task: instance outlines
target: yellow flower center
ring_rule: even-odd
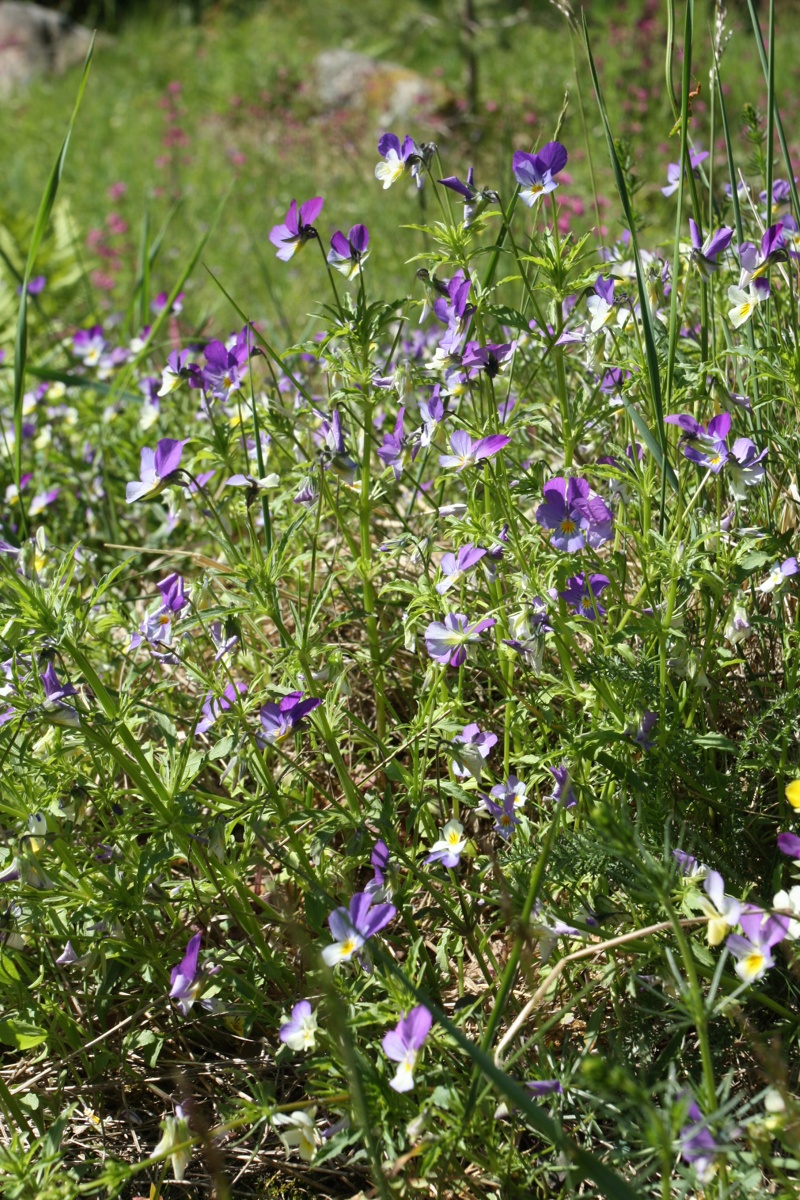
[[[564,534],[569,534],[575,531],[577,524],[569,518],[565,518],[561,523],[561,529]]]

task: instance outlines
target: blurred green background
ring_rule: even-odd
[[[282,339],[299,336],[320,289],[321,260],[312,246],[287,267],[277,262],[267,236],[293,197],[326,196],[326,206],[318,225],[322,236],[364,220],[374,236],[370,274],[382,273],[382,293],[402,294],[412,287],[414,267],[406,262],[423,248],[421,235],[397,227],[436,216],[434,194],[401,184],[384,193],[374,176],[377,136],[384,128],[389,81],[374,88],[364,106],[332,106],[320,100],[312,66],[320,51],[345,48],[417,73],[432,100],[388,128],[439,144],[444,172],[463,176],[473,163],[480,184],[511,193],[511,152],[550,139],[569,90],[561,137],[571,153],[567,177],[559,191],[563,225],[578,232],[598,225],[591,170],[600,201],[600,222],[613,238],[622,227],[582,48],[553,4],[499,0],[359,0],[244,2],[76,0],[56,6],[102,29],[58,201],[84,277],[70,297],[72,322],[125,310],[147,218],[150,239],[175,209],[154,267],[152,290],[169,289],[229,186],[227,206],[201,257],[251,317],[281,330]],[[668,162],[679,154],[665,83],[666,5],[656,0],[591,4],[588,9],[591,37],[615,132],[624,141],[638,186],[637,205],[650,244],[667,232],[675,204],[661,195]],[[0,130],[0,218],[21,248],[66,125],[81,70],[77,67],[61,77],[41,79],[8,100]],[[754,147],[739,115],[747,102],[763,110],[766,97],[746,10],[731,6],[722,75],[741,168],[755,171]],[[794,2],[779,10],[778,89],[790,139],[796,131],[800,28]],[[713,5],[698,4],[694,75],[702,90],[695,104],[692,131],[695,144],[710,147],[708,76]],[[193,327],[233,327],[238,321],[201,265],[186,290]],[[55,305],[57,292],[44,292],[41,305]]]

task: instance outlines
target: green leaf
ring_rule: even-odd
[[[12,1018],[0,1021],[0,1042],[20,1050],[26,1050],[36,1047],[47,1040],[47,1032],[34,1025]]]

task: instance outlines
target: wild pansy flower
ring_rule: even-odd
[[[516,810],[524,807],[527,797],[527,785],[514,774],[510,774],[505,782],[492,786],[491,793],[495,804],[502,808],[510,807]],[[486,805],[492,802],[489,797],[481,796],[481,801],[475,810],[481,815],[493,815],[491,809]]]
[[[373,896],[376,901],[391,898],[391,888],[388,876],[391,860],[389,849],[383,840],[379,839],[375,844],[371,855],[370,862],[373,868],[373,878],[366,885],[364,890]]]
[[[462,368],[466,371],[469,379],[473,379],[479,375],[480,371],[484,370],[490,379],[494,379],[511,358],[516,350],[517,342],[481,345],[478,341],[469,341],[465,347],[461,363]]]
[[[363,264],[369,256],[369,244],[370,236],[367,227],[362,224],[357,224],[352,227],[346,237],[341,231],[336,231],[331,238],[331,248],[327,256],[327,262],[337,270],[341,272],[348,280],[352,280],[358,276]]]
[[[306,1051],[315,1049],[315,1036],[317,1028],[317,1019],[309,1001],[302,1000],[293,1006],[289,1020],[282,1024],[279,1031],[279,1037],[281,1041],[295,1051]]]
[[[424,636],[429,655],[442,665],[460,667],[467,660],[467,646],[479,642],[481,633],[494,626],[497,621],[493,618],[485,618],[471,625],[464,614],[448,613],[443,622],[434,621],[427,626]]]
[[[283,223],[275,225],[270,231],[269,239],[276,248],[277,257],[283,261],[289,261],[300,248],[308,241],[318,238],[318,234],[313,225],[314,220],[318,217],[324,205],[324,198],[316,197],[303,203],[299,209],[294,198],[291,203]]]
[[[778,910],[780,915],[789,916],[786,938],[793,941],[800,939],[800,886],[795,885],[789,890],[781,890],[775,894],[773,901],[773,908]]]
[[[428,1009],[422,1004],[413,1008],[406,1016],[402,1018],[394,1029],[386,1033],[382,1041],[382,1048],[389,1059],[398,1064],[397,1070],[389,1085],[396,1091],[403,1094],[414,1087],[413,1072],[419,1052],[431,1029],[432,1017]]]
[[[563,1087],[559,1080],[552,1079],[550,1080],[533,1080],[525,1081],[524,1085],[534,1097],[538,1098],[548,1095],[563,1095]],[[495,1110],[493,1117],[497,1120],[509,1117],[510,1113],[513,1109],[504,1101]]]
[[[794,779],[787,783],[785,790],[785,797],[790,806],[796,810],[800,810],[800,779]]]
[[[652,749],[655,744],[649,736],[657,723],[659,714],[646,709],[633,736],[634,742],[642,748],[645,752]]]
[[[602,275],[598,275],[594,285],[593,293],[587,298],[587,307],[590,313],[590,331],[595,334],[605,326],[614,314],[614,298],[615,280],[612,278],[605,280]]]
[[[456,555],[448,552],[444,554],[440,563],[443,577],[435,586],[435,590],[441,595],[445,594],[450,588],[461,581],[468,571],[474,568],[487,552],[484,548],[476,547],[473,543],[469,543],[459,549]]]
[[[493,747],[497,744],[498,739],[496,734],[489,732],[482,732],[477,723],[471,723],[464,727],[461,733],[455,736],[451,742],[453,758],[452,767],[454,775],[461,778],[470,777],[480,780],[484,763]]]
[[[464,207],[464,228],[469,228],[476,218],[492,203],[500,203],[497,192],[487,189],[478,189],[474,183],[474,169],[470,166],[465,183],[453,176],[437,181],[442,185],[462,196]]]
[[[562,766],[548,768],[554,780],[554,789],[548,799],[564,808],[569,808],[577,806],[577,799],[571,784],[568,768],[562,764]]]
[[[181,1105],[176,1105],[175,1116],[167,1116],[161,1123],[162,1137],[153,1150],[153,1157],[163,1156],[169,1157],[175,1181],[179,1182],[183,1180],[186,1168],[191,1158],[191,1146],[181,1146],[186,1142],[190,1142],[192,1137],[186,1115]]]
[[[246,377],[246,367],[251,355],[250,347],[247,342],[237,340],[231,348],[217,340],[213,340],[206,345],[204,352],[206,363],[200,374],[203,390],[222,401],[227,401],[233,392],[240,389]]]
[[[731,934],[727,939],[726,946],[736,959],[735,970],[740,979],[747,984],[757,981],[775,964],[772,949],[786,937],[790,919],[784,916],[770,915],[755,905],[744,905],[739,922],[743,931],[743,935]]]
[[[676,425],[683,431],[682,443],[684,456],[699,465],[707,468],[715,474],[720,472],[729,456],[729,452],[726,439],[731,427],[731,416],[727,413],[721,413],[710,420],[707,430],[689,414],[675,414],[664,417],[664,423]],[[697,441],[699,448],[691,444]]]
[[[599,603],[598,598],[610,583],[609,578],[603,574],[593,574],[586,578],[585,574],[581,572],[567,580],[567,585],[566,589],[557,593],[560,598],[570,605],[575,613],[590,620],[595,620],[597,616],[604,616],[607,610]]]
[[[435,309],[435,303],[439,298],[443,298],[447,304],[451,299],[450,284],[442,281],[430,274],[427,268],[419,268],[416,272],[416,277],[423,285],[425,293],[418,324],[423,323],[431,310]],[[449,324],[445,317],[440,317],[445,323]],[[462,276],[464,276],[464,271],[456,272]]]
[[[49,662],[44,672],[39,676],[45,695],[45,702],[38,714],[46,719],[48,723],[71,728],[79,726],[80,722],[80,716],[76,708],[64,702],[67,697],[77,695],[77,690],[68,682],[63,684],[58,680],[53,663]]]
[[[198,964],[202,934],[196,933],[189,941],[183,958],[179,964],[172,969],[170,977],[171,986],[169,995],[183,1015],[187,1016],[193,1004],[198,998],[206,977]],[[214,1007],[214,1001],[202,1002],[204,1008],[210,1009]]]
[[[789,578],[800,572],[800,566],[796,557],[789,557],[780,564],[776,565],[764,581],[756,587],[756,591],[767,594],[781,589]]]
[[[251,475],[239,473],[229,477],[223,486],[247,489],[246,503],[248,508],[257,500],[260,494],[272,490],[280,485],[280,476],[276,473],[272,473],[259,480]]]
[[[727,935],[739,922],[742,910],[742,906],[739,900],[725,894],[724,880],[718,872],[709,869],[703,884],[707,898],[698,893],[697,898],[700,908],[708,918],[707,941],[710,946],[719,945]]]
[[[584,548],[586,544],[598,547],[611,537],[614,516],[599,496],[592,497],[588,480],[573,477],[568,480],[562,477],[555,477],[543,486],[544,503],[539,506],[536,512],[536,520],[543,528],[552,530],[551,544],[556,549],[568,552],[575,552]]]
[[[504,643],[521,655],[524,661],[535,670],[541,671],[545,644],[545,634],[553,630],[548,620],[546,603],[539,597],[534,597],[530,605],[510,615],[508,619],[508,628],[513,637],[504,639]]]
[[[796,865],[800,865],[800,837],[788,831],[779,834],[777,840],[777,844],[779,851],[795,861]]]
[[[433,310],[438,320],[447,325],[450,337],[443,340],[442,346],[446,345],[446,353],[451,353],[464,333],[469,322],[475,311],[474,305],[469,305],[468,300],[472,284],[470,279],[463,269],[459,269],[444,286],[437,280],[431,280],[431,285],[444,292],[433,299]]]
[[[413,462],[417,455],[421,444],[418,438],[406,437],[404,430],[404,418],[405,410],[402,406],[398,411],[393,433],[384,434],[382,445],[378,448],[377,453],[386,468],[391,467],[395,478],[398,479],[409,462]]]
[[[74,335],[72,348],[75,356],[81,359],[86,366],[96,366],[104,353],[107,345],[102,326],[98,324],[88,329],[80,330]]]
[[[740,604],[734,604],[724,630],[724,636],[733,646],[753,635],[753,630],[749,620],[749,615],[746,608]]]
[[[189,362],[190,352],[187,348],[183,350],[174,350],[168,355],[167,364],[162,373],[161,384],[157,392],[157,397],[163,397],[171,393],[184,381],[189,379],[198,372],[198,368]]]
[[[696,1101],[692,1100],[687,1113],[687,1120],[680,1132],[680,1155],[697,1173],[698,1178],[703,1182],[710,1180],[714,1172],[714,1161],[719,1148],[708,1128],[702,1113]]]
[[[734,328],[739,328],[749,320],[756,308],[769,294],[769,282],[761,278],[753,280],[746,292],[742,287],[730,286],[727,292],[729,302],[731,306],[728,312],[728,318]]]
[[[239,642],[239,636],[235,633],[229,635],[227,626],[223,626],[220,621],[213,621],[208,630],[215,649],[214,661],[219,662],[230,654]]]
[[[560,142],[548,142],[536,155],[517,150],[513,157],[512,164],[513,172],[520,186],[520,198],[526,206],[532,207],[541,196],[549,194],[559,185],[555,177],[566,166],[568,159],[567,151]]]
[[[312,1162],[322,1143],[322,1137],[315,1125],[316,1105],[306,1110],[298,1110],[292,1113],[275,1113],[271,1119],[272,1124],[285,1130],[278,1134],[288,1153],[294,1148],[298,1149],[301,1159],[308,1163]]]
[[[451,454],[439,455],[439,464],[444,467],[451,467],[458,471],[493,456],[510,444],[511,439],[506,435],[491,435],[474,441],[466,431],[458,430],[451,435],[450,442]]]
[[[270,744],[279,744],[289,736],[298,728],[305,717],[323,702],[319,698],[303,698],[303,692],[296,691],[285,696],[278,702],[267,702],[260,711],[260,717],[264,732],[257,735],[257,741],[263,746]]]
[[[190,438],[179,440],[166,438],[159,440],[155,451],[149,448],[142,448],[140,462],[140,480],[126,484],[126,502],[132,503],[138,500],[149,500],[159,495],[170,484],[177,482],[183,448]]]
[[[742,270],[739,287],[743,287],[765,276],[774,263],[787,260],[787,252],[784,245],[785,230],[782,222],[770,226],[763,235],[758,249],[753,243],[743,242],[739,248],[739,257]],[[762,298],[766,298],[770,291],[768,281],[765,280],[766,287],[762,292]]]
[[[389,903],[380,903],[373,906],[374,895],[367,892],[355,893],[350,902],[349,908],[339,907],[328,916],[328,923],[335,942],[322,950],[322,957],[327,966],[331,967],[341,962],[348,962],[356,952],[361,950],[368,940],[386,926],[396,915],[396,907]]]
[[[333,410],[330,422],[326,419],[321,422],[320,430],[325,442],[325,448],[319,452],[324,469],[332,469],[348,487],[353,485],[358,465],[348,454],[341,426],[340,416],[338,410]]]
[[[219,698],[214,697],[212,692],[207,693],[202,706],[202,716],[196,727],[195,732],[199,735],[204,733],[214,725],[217,719],[231,708],[239,696],[247,693],[247,685],[241,681],[228,684]]]
[[[510,838],[515,828],[521,823],[516,814],[516,798],[513,793],[505,792],[502,804],[497,803],[487,796],[482,797],[483,807],[488,814],[493,817],[495,822],[494,828],[506,841]]]
[[[756,485],[764,479],[766,469],[762,464],[768,453],[767,449],[759,452],[752,440],[746,437],[741,437],[734,440],[727,463],[727,473],[734,498],[741,501],[746,499],[746,489]]]
[[[680,163],[670,162],[667,168],[667,185],[661,188],[662,194],[667,198],[677,191],[679,186],[681,173],[681,167]],[[700,151],[698,152],[690,151],[690,169],[694,171],[709,155],[707,151]]]
[[[734,232],[732,228],[724,226],[712,233],[703,241],[699,228],[693,218],[689,217],[689,222],[692,251],[692,258],[705,278],[710,278],[719,266],[717,257],[727,249],[730,244]]]
[[[433,845],[429,854],[424,858],[425,863],[441,862],[446,868],[453,869],[459,865],[461,855],[467,846],[467,840],[464,836],[464,827],[458,820],[452,819],[442,828],[442,836]]]
[[[696,878],[702,875],[707,871],[707,867],[703,864],[699,863],[696,857],[686,852],[679,848],[672,850],[672,856],[676,861],[679,870],[682,877],[690,879]]]
[[[378,140],[378,152],[385,160],[375,166],[375,176],[382,184],[385,191],[409,170],[419,189],[424,185],[424,171],[431,159],[435,149],[431,142],[418,146],[410,136],[406,136],[401,144],[399,138],[394,133],[384,133]]]

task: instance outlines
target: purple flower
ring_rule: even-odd
[[[702,1113],[696,1101],[692,1101],[688,1109],[687,1120],[680,1132],[680,1156],[695,1169],[701,1181],[706,1182],[713,1175],[714,1160],[718,1147],[706,1124]]]
[[[452,739],[453,753],[453,772],[458,777],[471,777],[480,779],[484,762],[499,739],[494,733],[481,731],[476,723],[472,723],[463,728],[462,733],[457,735]]]
[[[314,1049],[317,1020],[309,1001],[303,999],[293,1006],[289,1020],[280,1026],[279,1037],[281,1041],[295,1051],[304,1051]]]
[[[495,785],[491,790],[491,794],[499,804],[505,806],[506,802],[510,800],[515,808],[523,808],[526,800],[527,785],[514,774],[510,774],[505,782]]]
[[[367,941],[387,925],[396,916],[396,908],[392,904],[384,903],[373,905],[374,896],[366,892],[354,894],[350,902],[349,908],[339,907],[328,916],[328,923],[335,942],[323,949],[322,956],[325,963],[331,967],[341,962],[348,962],[357,951],[361,950]]]
[[[245,369],[250,357],[250,348],[246,341],[238,339],[230,349],[219,340],[212,340],[205,348],[204,353],[207,364],[201,373],[202,385],[205,391],[225,402],[233,392],[240,389],[245,378]]]
[[[231,653],[237,644],[239,640],[238,634],[234,634],[228,635],[228,629],[222,625],[221,621],[214,621],[209,628],[209,633],[215,649],[215,654],[214,661],[219,662]]]
[[[202,706],[202,718],[197,725],[195,731],[198,735],[207,732],[224,712],[228,711],[236,701],[239,695],[247,693],[247,686],[242,681],[228,684],[219,698],[215,698],[212,692],[207,693]]]
[[[547,616],[547,606],[540,597],[534,597],[529,606],[509,616],[509,630],[513,636],[509,639],[504,639],[504,643],[521,655],[526,663],[539,672],[542,668],[545,634],[553,631]]]
[[[140,470],[140,480],[126,484],[126,502],[132,503],[138,500],[154,498],[170,484],[177,481],[176,474],[180,466],[183,447],[190,439],[179,440],[166,438],[159,440],[156,450],[145,448],[141,449]]]
[[[681,167],[679,163],[668,163],[667,176],[668,181],[667,185],[661,188],[662,194],[667,197],[677,191],[680,183]],[[690,169],[695,170],[708,156],[708,152],[703,151],[697,152],[690,151]]]
[[[566,766],[548,768],[555,781],[554,789],[548,799],[565,808],[569,808],[577,806],[577,800],[571,784],[568,770]]]
[[[538,1097],[551,1094],[563,1094],[563,1087],[559,1080],[553,1079],[551,1080],[531,1080],[525,1082],[525,1087],[530,1090],[533,1095]]]
[[[322,210],[325,200],[321,197],[316,197],[303,203],[298,210],[296,199],[292,200],[284,222],[273,227],[269,235],[270,242],[277,247],[277,257],[283,261],[289,261],[297,251],[308,241],[319,237],[312,224]]]
[[[431,622],[426,629],[424,637],[429,655],[442,665],[450,665],[458,668],[466,661],[468,644],[478,643],[482,632],[494,626],[496,622],[494,618],[485,618],[471,625],[464,614],[448,613],[443,622]]]
[[[404,418],[405,408],[401,407],[398,413],[393,433],[384,435],[383,442],[376,452],[386,467],[392,467],[395,479],[399,478],[409,461],[413,462],[417,455],[421,444],[419,440],[406,437],[404,431]]]
[[[185,580],[177,573],[172,573],[157,584],[158,589],[161,594],[163,608],[169,612],[179,612],[188,602],[185,592]]]
[[[349,281],[357,277],[362,266],[369,254],[369,232],[366,226],[362,224],[357,224],[352,227],[346,237],[341,231],[335,232],[331,239],[331,249],[328,253],[327,258],[328,263],[343,274]]]
[[[543,528],[552,530],[551,543],[558,550],[573,552],[583,549],[586,543],[584,532],[588,525],[588,520],[582,508],[578,507],[579,502],[587,500],[591,491],[586,479],[557,477],[547,482],[543,487],[544,503],[539,506],[536,512],[536,520]]]
[[[729,246],[734,232],[732,228],[724,226],[708,236],[704,242],[696,222],[690,216],[689,221],[692,248],[692,257],[700,269],[705,278],[709,278],[718,268],[717,256],[725,251]]]
[[[502,804],[498,804],[488,796],[484,796],[482,802],[485,809],[495,820],[494,828],[505,840],[509,839],[520,822],[516,814],[515,796],[513,792],[505,792]]]
[[[680,874],[684,877],[692,878],[704,872],[706,869],[694,856],[676,847],[672,852],[672,856],[676,861]]]
[[[462,579],[464,575],[476,565],[486,553],[485,549],[477,547],[471,542],[459,549],[456,555],[449,553],[444,554],[441,561],[441,568],[444,578],[436,586],[436,590],[441,596]]]
[[[174,350],[168,355],[167,364],[162,373],[161,385],[157,392],[157,397],[162,397],[167,395],[177,388],[183,380],[188,380],[197,375],[199,370],[196,365],[189,363],[190,352],[187,348],[183,350]]]
[[[264,745],[280,743],[297,729],[304,718],[321,704],[323,700],[316,698],[303,698],[303,693],[298,691],[284,696],[278,703],[267,702],[260,711],[260,718],[265,733],[256,735],[260,745]]]
[[[765,473],[763,462],[768,453],[767,448],[760,452],[750,438],[740,437],[734,441],[727,463],[728,475],[734,497],[739,500],[746,499],[746,488],[756,485],[763,480]]]
[[[511,439],[505,435],[493,435],[473,441],[467,431],[459,430],[452,434],[450,440],[451,454],[439,456],[439,464],[444,467],[452,467],[458,471],[462,470],[496,454],[510,443]]]
[[[80,717],[76,708],[64,702],[66,698],[77,694],[76,689],[68,682],[63,684],[58,680],[53,663],[49,662],[44,672],[39,676],[45,693],[45,702],[42,713],[50,724],[74,728],[80,724]]]
[[[390,892],[386,879],[390,864],[390,854],[386,843],[381,839],[376,842],[372,852],[370,861],[373,868],[373,879],[366,884],[365,891],[378,899],[385,899]]]
[[[646,709],[642,717],[633,739],[635,743],[641,747],[645,752],[649,750],[656,744],[648,737],[658,721],[658,713]]]
[[[99,363],[107,345],[101,325],[96,325],[88,329],[78,331],[73,338],[73,353],[88,366],[95,366]]]
[[[42,275],[29,278],[27,289],[27,294],[35,296],[41,294],[45,288],[47,281],[47,277]],[[22,292],[22,285],[19,285],[16,290],[19,296]]]
[[[774,965],[773,948],[786,937],[789,927],[789,918],[785,916],[771,915],[754,905],[745,905],[742,910],[739,921],[744,935],[732,934],[726,939],[726,946],[736,959],[735,971],[742,981],[749,984],[760,979]]]
[[[358,465],[349,455],[347,451],[338,410],[333,410],[330,422],[323,420],[320,427],[320,432],[324,438],[325,446],[320,452],[320,458],[324,468],[333,470],[343,481],[348,486],[352,486],[354,481]]]
[[[200,990],[202,983],[202,974],[198,969],[198,959],[202,936],[198,932],[188,942],[185,954],[180,964],[172,968],[170,979],[171,985],[169,997],[175,1001],[183,1016],[187,1016]]]
[[[435,148],[432,144],[425,144],[420,148],[410,136],[406,136],[401,144],[399,138],[394,133],[384,133],[378,140],[378,151],[384,160],[375,166],[375,177],[382,182],[384,191],[402,177],[406,171],[410,171],[419,189],[423,186],[424,178],[423,170],[427,167]]]
[[[414,1087],[413,1072],[419,1051],[427,1038],[432,1024],[432,1015],[425,1006],[419,1005],[412,1009],[398,1024],[394,1029],[386,1033],[382,1041],[383,1049],[388,1058],[398,1064],[396,1073],[389,1085],[396,1091],[402,1093],[410,1090]]]
[[[504,364],[513,354],[516,348],[516,342],[501,344],[489,344],[482,346],[478,341],[469,341],[465,347],[461,364],[463,369],[467,371],[468,378],[472,379],[478,376],[482,369],[493,380],[500,372]]]
[[[739,257],[742,270],[739,287],[743,288],[755,280],[762,279],[774,263],[787,259],[787,252],[784,244],[786,233],[783,223],[779,222],[769,227],[762,237],[759,249],[751,242],[742,243],[739,248]],[[762,296],[769,296],[768,281],[764,280],[765,286]]]
[[[568,580],[566,589],[558,593],[559,597],[572,607],[575,613],[593,621],[596,617],[605,615],[606,609],[599,603],[597,598],[610,583],[608,577],[603,574],[593,574],[586,579],[584,573],[580,572]]]
[[[769,593],[781,589],[788,578],[800,572],[800,566],[796,557],[790,557],[774,567],[767,578],[757,588],[758,592]]]
[[[730,449],[726,443],[731,426],[731,414],[724,412],[714,417],[708,424],[707,430],[689,414],[670,415],[664,418],[665,423],[677,425],[683,430],[682,446],[685,457],[717,475],[726,466],[733,494],[739,500],[745,499],[747,487],[756,485],[764,478],[765,470],[762,463],[769,451],[758,451],[754,443],[748,438],[738,438]]]
[[[777,841],[778,849],[785,855],[795,860],[800,861],[800,837],[790,832],[783,832],[778,835]]]
[[[424,858],[425,863],[440,862],[449,869],[454,869],[459,865],[461,856],[467,844],[467,840],[464,836],[463,825],[458,821],[453,819],[446,823],[442,830],[442,837],[434,843],[429,854]]]
[[[438,182],[461,196],[464,203],[464,228],[469,228],[474,221],[486,208],[491,203],[499,203],[499,197],[496,192],[488,189],[478,190],[474,183],[474,169],[470,167],[467,174],[467,179],[464,183],[455,176],[439,180]]]
[[[540,197],[553,191],[558,185],[555,177],[566,165],[568,157],[565,147],[560,142],[551,142],[546,144],[538,154],[531,154],[519,151],[514,154],[512,165],[514,174],[520,186],[519,196],[527,206],[531,207]]]

